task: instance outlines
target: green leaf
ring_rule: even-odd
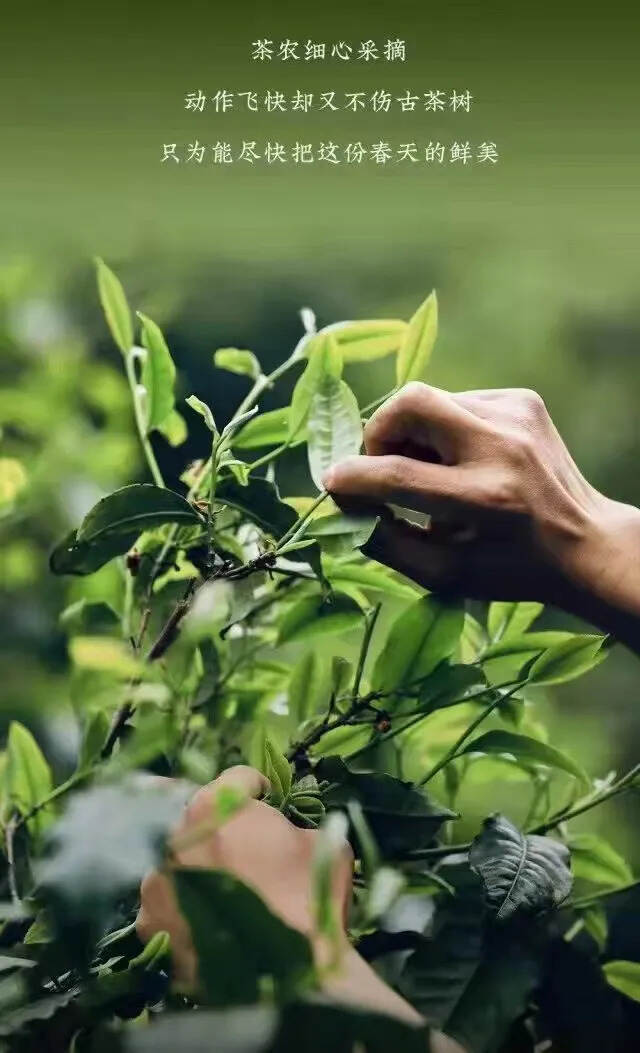
[[[142,342],[147,352],[143,361],[141,381],[147,393],[146,412],[148,432],[159,429],[169,417],[174,409],[174,387],[176,371],[173,361],[162,332],[156,323],[142,313],[137,312],[142,324]]]
[[[24,815],[48,796],[53,787],[51,771],[48,764],[31,732],[23,724],[13,720],[9,727],[7,746],[5,777],[6,791],[11,805]],[[30,829],[40,832],[51,822],[51,812],[44,809],[30,820]]]
[[[346,383],[330,375],[324,375],[320,381],[311,399],[309,414],[309,433],[307,444],[310,473],[315,484],[319,490],[323,489],[323,475],[331,465],[347,457],[358,453],[362,442],[362,427],[358,405],[355,397]]]
[[[606,946],[608,935],[608,922],[606,913],[602,907],[595,906],[591,906],[580,911],[580,916],[584,925],[585,931],[589,933],[597,945],[601,953]]]
[[[342,358],[336,342],[332,335],[324,333],[320,341],[314,344],[305,369],[295,385],[288,417],[288,439],[292,440],[300,438],[301,432],[308,419],[313,396],[323,378],[338,382],[342,373]]]
[[[467,701],[470,697],[478,695],[485,688],[489,690],[484,674],[478,667],[474,666],[443,662],[422,682],[418,696],[420,705],[423,712],[428,713]]]
[[[213,414],[209,406],[195,395],[192,395],[185,399],[186,404],[203,418],[209,431],[215,436],[218,434]]]
[[[108,716],[103,710],[96,710],[86,721],[77,763],[77,771],[83,771],[89,769],[99,758],[108,734],[110,723]]]
[[[179,1050],[183,1053],[202,1053],[209,1050],[214,1053],[265,1053],[272,1048],[272,1043],[278,1024],[278,1013],[274,1005],[256,1004],[214,1011],[199,1010],[190,1012],[157,1014],[158,1018],[151,1027],[128,1027],[124,1033],[126,1053],[175,1053]]]
[[[455,884],[455,897],[440,901],[435,918],[432,938],[422,940],[404,964],[399,983],[400,992],[435,1026],[440,1028],[472,1053],[491,1053],[504,1048],[502,1044],[512,1023],[524,1013],[540,978],[539,953],[531,926],[486,926],[480,891],[475,877],[467,867],[441,867],[439,873]]]
[[[251,351],[232,348],[223,348],[214,351],[214,362],[215,366],[239,375],[245,375],[256,381],[261,375],[261,369],[259,361]]]
[[[233,445],[238,448],[243,449],[255,448],[272,445],[282,445],[289,436],[289,427],[290,407],[287,406],[260,414],[249,421],[238,435],[234,437]],[[295,438],[301,439],[305,432],[301,431]]]
[[[257,1001],[263,977],[271,978],[281,996],[291,993],[311,978],[313,966],[311,949],[307,938],[271,913],[257,894],[229,873],[212,870],[180,868],[173,875],[181,910],[190,927],[199,962],[199,975],[206,1002],[211,1005],[246,1005]]]
[[[262,770],[270,781],[272,788],[271,795],[279,806],[287,798],[291,790],[292,782],[292,772],[291,765],[275,742],[265,736],[263,747],[263,753],[264,757]]]
[[[561,683],[577,678],[596,666],[606,657],[607,651],[603,649],[605,638],[598,635],[583,635],[559,644],[549,650],[538,658],[529,671],[528,684],[540,686]]]
[[[524,835],[505,816],[495,815],[485,820],[481,833],[474,839],[469,855],[469,863],[473,871],[479,875],[483,883],[489,908],[499,921],[507,921],[519,912],[532,914],[558,907],[569,895],[572,885],[572,877],[569,867],[569,849],[559,841],[537,835]]]
[[[463,628],[465,610],[462,606],[440,602],[432,596],[423,596],[408,607],[394,622],[384,645],[375,663],[371,686],[374,691],[390,692],[423,679],[431,673],[439,663],[453,654]]]
[[[485,671],[490,680],[495,683],[503,683],[518,679],[524,666],[550,647],[575,638],[574,634],[561,631],[542,631],[516,635],[489,645],[481,653],[480,657]]]
[[[133,328],[130,310],[121,283],[114,273],[109,269],[102,259],[97,257],[96,261],[99,298],[114,341],[123,353],[127,355],[133,344]]]
[[[371,515],[356,515],[340,512],[320,517],[312,521],[306,532],[306,536],[312,537],[319,541],[323,549],[335,556],[350,554],[367,543],[379,520],[379,516]]]
[[[77,532],[77,541],[83,543],[93,543],[107,536],[137,533],[168,523],[192,526],[203,522],[202,518],[182,496],[168,489],[148,484],[133,484],[117,490],[97,503],[86,516]]]
[[[90,602],[87,598],[82,598],[64,609],[60,616],[60,624],[67,633],[97,634],[101,632],[109,632],[120,626],[120,620],[114,609],[107,602]]]
[[[640,963],[631,961],[616,960],[604,963],[603,970],[607,982],[618,991],[637,1002],[640,1002]]]
[[[345,363],[374,361],[397,351],[401,345],[408,327],[406,321],[381,319],[377,320],[343,321],[327,326],[307,347],[309,354],[326,333],[331,333],[337,343]]]
[[[335,588],[339,589],[342,582],[349,582],[357,585],[366,590],[380,591],[387,595],[407,600],[414,600],[418,592],[417,587],[385,567],[362,559],[350,562],[335,558],[328,554],[323,554],[323,562],[325,575]]]
[[[116,556],[126,553],[134,544],[138,536],[138,531],[127,534],[105,534],[98,541],[78,542],[76,530],[72,530],[54,549],[50,554],[49,563],[50,570],[57,575],[85,575],[92,574]]]
[[[304,640],[314,637],[339,632],[346,632],[358,626],[363,616],[362,610],[351,597],[335,591],[326,599],[319,595],[304,597],[292,606],[284,615],[279,625],[278,644]]]
[[[526,632],[533,621],[540,615],[544,608],[543,604],[535,602],[506,602],[500,601],[491,603],[488,614],[487,629],[493,643],[520,635]]]
[[[412,380],[424,380],[431,355],[436,341],[438,329],[438,308],[436,294],[434,290],[418,309],[411,319],[396,361],[396,373],[397,385],[401,386]]]
[[[457,814],[433,801],[428,795],[411,784],[387,775],[353,772],[339,757],[331,756],[320,760],[315,769],[318,779],[326,779],[331,785],[324,797],[327,807],[344,807],[351,799],[359,802],[383,856],[388,857],[426,846],[433,840],[444,822],[457,818]]]
[[[572,869],[574,877],[611,888],[630,883],[633,879],[631,868],[621,855],[603,837],[590,833],[579,833],[569,835],[568,844],[571,854]]]
[[[331,667],[328,656],[323,650],[311,649],[303,654],[292,670],[288,690],[289,712],[298,725],[320,710],[327,706],[331,690]]]
[[[175,408],[162,422],[157,429],[172,447],[180,446],[186,439],[188,434],[186,422],[183,417]]]
[[[297,520],[297,515],[290,506],[281,500],[277,487],[265,479],[257,477],[250,477],[246,486],[241,485],[230,476],[220,481],[216,490],[216,501],[237,509],[264,531],[276,539],[285,534]]]
[[[568,756],[557,749],[535,738],[502,730],[492,730],[472,740],[461,750],[461,754],[470,753],[510,754],[527,766],[539,764],[564,771],[586,784],[590,783],[588,777],[582,768]]]
[[[191,788],[176,781],[160,786],[145,778],[131,776],[114,785],[103,785],[75,794],[69,801],[64,816],[49,830],[49,855],[37,864],[36,876],[52,914],[57,932],[80,957],[88,955],[96,938],[100,936],[116,902],[124,895],[137,888],[142,878],[161,858],[167,833],[180,817]]]

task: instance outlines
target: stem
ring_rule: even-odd
[[[352,691],[352,702],[356,701],[359,695],[360,685],[374,629],[382,604],[378,603],[368,615],[366,619],[365,629],[359,655]]]
[[[640,878],[637,878],[623,885],[601,891],[572,901],[568,901],[560,906],[559,910],[572,909],[584,909],[596,904],[601,900],[631,890],[640,886]]]
[[[284,442],[256,460],[250,463],[248,467],[251,472],[257,468],[269,463],[290,448],[294,448],[302,444],[305,440],[297,440],[293,441],[288,439]]]
[[[16,821],[15,826],[17,828],[28,821],[44,808],[90,777],[94,772],[96,768],[92,767],[75,773],[68,779],[53,790],[44,798],[37,803]]]
[[[361,417],[370,412],[376,409],[395,394],[399,390],[398,387],[394,387],[384,395],[379,397],[368,404],[360,410]]]
[[[476,729],[498,706],[511,697],[515,692],[521,688],[524,682],[518,681],[513,688],[504,695],[499,694],[497,698],[480,713],[465,730],[443,758],[433,766],[420,782],[419,785],[424,785],[428,782],[447,764],[455,758],[460,748],[469,737]]]
[[[276,552],[279,552],[287,543],[297,539],[303,532],[301,528],[306,524],[316,509],[329,495],[327,491],[322,491],[304,515],[299,518],[279,540],[276,547]]]
[[[217,481],[217,459],[218,437],[214,436],[212,447],[211,459],[210,480],[209,499],[207,521],[207,543],[209,570],[213,567],[214,539],[214,506]]]
[[[21,904],[21,898],[18,890],[15,866],[14,845],[14,837],[18,824],[17,816],[13,815],[8,821],[5,828],[5,846],[8,869],[8,880],[11,899],[14,904]]]
[[[629,788],[631,784],[640,774],[640,764],[637,764],[611,786],[594,797],[560,813],[529,831],[529,833],[542,834],[564,822],[574,818],[584,813]]]
[[[134,414],[137,430],[148,467],[155,483],[159,487],[164,488],[165,484],[154,454],[151,445],[146,429],[142,404],[137,391],[137,381],[135,369],[135,356],[132,348],[125,356],[125,367],[133,402]]]

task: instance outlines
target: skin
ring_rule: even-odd
[[[581,615],[640,653],[640,510],[611,500],[593,488],[579,472],[537,393],[519,389],[449,393],[421,383],[410,383],[376,412],[365,428],[365,454],[335,464],[325,476],[325,486],[339,504],[372,506],[383,515],[366,553],[438,593],[481,599],[539,600]],[[174,858],[182,865],[226,868],[255,889],[275,913],[310,937],[319,966],[326,964],[327,950],[314,934],[310,901],[311,871],[316,832],[297,829],[279,813],[257,799],[269,787],[265,777],[251,768],[232,768],[195,795],[174,838]],[[137,929],[143,941],[162,928],[171,934],[175,979],[191,990],[197,985],[197,963],[188,928],[178,911],[169,873],[154,872],[143,881]],[[380,980],[349,944],[343,928],[343,952],[339,969],[324,981],[325,990],[334,999],[368,1007],[412,1023],[422,1022],[416,1011]],[[180,849],[211,815],[216,792],[227,784],[245,791],[249,802],[221,828]],[[334,898],[343,925],[351,895],[352,858],[346,844],[334,874]],[[429,516],[425,526],[396,517],[388,504]],[[443,1035],[431,1042],[436,1053],[455,1053],[462,1048]]]
[[[364,503],[386,511],[365,552],[438,593],[477,599],[537,600],[557,606],[591,621],[636,651],[640,652],[640,510],[605,497],[584,479],[558,433],[539,394],[521,389],[451,393],[418,382],[406,385],[371,417],[364,431],[365,454],[336,463],[325,475],[325,486],[339,504]],[[387,511],[390,504],[431,516],[427,526],[416,525]]]

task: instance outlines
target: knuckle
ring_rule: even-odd
[[[430,389],[428,385],[420,381],[413,381],[407,383],[402,387],[396,397],[397,407],[402,410],[408,412],[418,413],[423,411],[428,398]]]
[[[518,390],[518,398],[526,413],[531,418],[538,419],[546,413],[546,408],[544,400],[538,392],[532,389],[524,388]]]

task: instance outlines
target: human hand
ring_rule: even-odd
[[[394,504],[432,516],[427,528],[384,516],[365,552],[433,590],[469,598],[535,600],[554,603],[594,620],[633,644],[639,640],[640,598],[640,512],[604,497],[583,478],[554,426],[541,398],[535,392],[519,389],[451,393],[417,382],[406,385],[374,414],[365,428],[365,456],[351,457],[330,467],[324,485],[336,500]]]
[[[328,959],[328,949],[314,933],[311,889],[313,858],[318,835],[316,831],[297,828],[277,810],[256,798],[268,791],[270,783],[261,773],[247,766],[236,766],[225,771],[213,782],[197,791],[186,809],[181,823],[172,836],[173,861],[181,866],[223,869],[235,875],[257,892],[271,910],[288,924],[310,937],[317,964],[322,968]],[[381,980],[349,944],[346,932],[346,919],[352,891],[352,854],[347,842],[334,868],[333,893],[336,914],[343,922],[342,938],[343,946],[337,968],[324,976],[323,989],[334,999],[392,1015],[410,1023],[419,1024],[423,1020],[416,1011]],[[165,930],[170,934],[174,976],[182,988],[193,990],[197,983],[197,959],[188,925],[180,913],[169,872],[154,871],[145,878],[141,887],[141,905],[136,924],[139,937],[146,943],[157,931]],[[217,829],[207,833],[206,828],[215,813],[215,797],[220,790],[229,786],[247,795],[247,802]]]

